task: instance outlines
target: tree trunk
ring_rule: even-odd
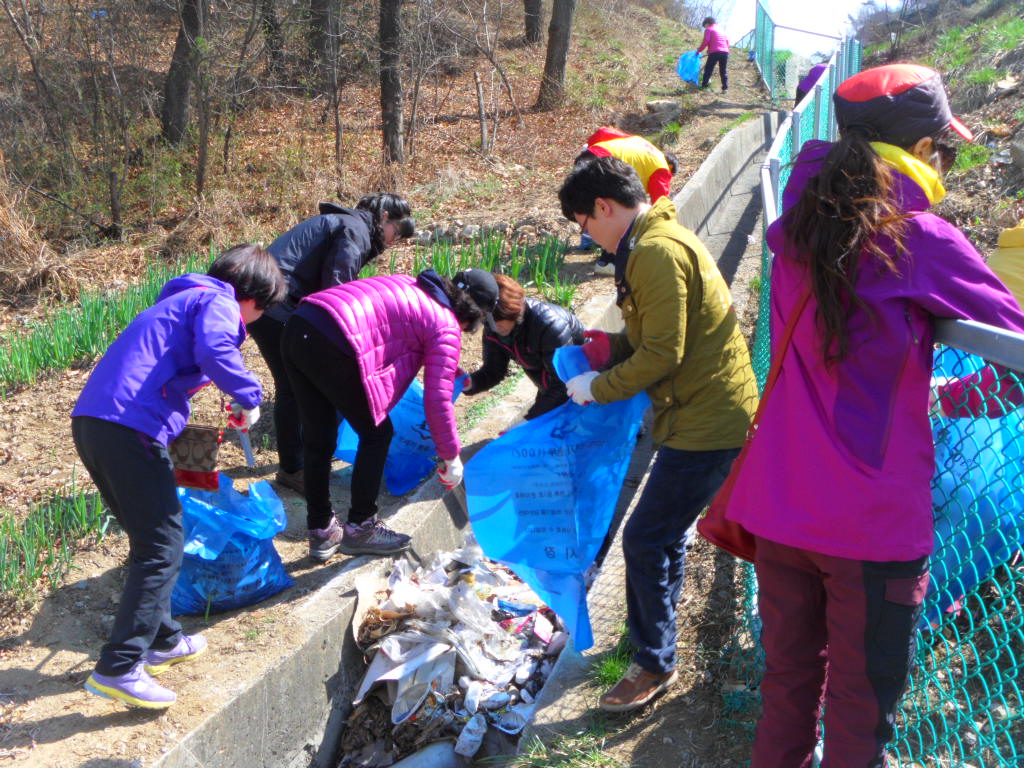
[[[541,42],[543,37],[542,16],[542,0],[523,0],[524,4],[525,30],[524,38],[526,43],[531,44],[536,44]]]
[[[275,0],[260,0],[260,22],[265,40],[270,72],[276,77],[281,75],[283,63],[283,35],[281,25],[277,16]]]
[[[404,163],[403,130],[403,98],[400,68],[401,50],[401,27],[400,12],[401,0],[380,0],[379,41],[381,53],[380,64],[380,91],[385,163]]]
[[[573,18],[577,0],[553,0],[552,14],[548,32],[548,40],[545,65],[536,106],[539,110],[552,109],[560,105],[564,99],[565,72],[569,49]]]
[[[180,17],[181,21],[171,62],[165,82],[163,104],[161,118],[163,136],[169,142],[176,145],[181,143],[185,136],[188,124],[189,97],[197,66],[199,54],[196,40],[202,37],[206,15],[205,0],[182,0],[180,8]]]
[[[332,80],[331,75],[335,62],[337,28],[337,0],[311,0],[310,7],[309,50],[313,65],[315,89],[318,94],[329,95]]]

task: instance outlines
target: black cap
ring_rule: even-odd
[[[497,283],[493,275],[488,271],[474,268],[457,272],[453,278],[454,285],[467,293],[483,312],[490,313],[495,309],[499,298],[499,291]]]

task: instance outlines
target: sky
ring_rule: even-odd
[[[848,25],[848,14],[856,15],[863,4],[862,0],[764,0],[765,7],[776,24],[833,35],[841,35]],[[718,18],[731,42],[736,41],[754,27],[756,0],[721,0]],[[776,48],[789,49],[805,56],[818,51],[831,51],[835,41],[814,35],[778,30],[776,40]]]

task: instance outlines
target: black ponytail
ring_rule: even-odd
[[[864,254],[874,256],[882,267],[898,274],[896,259],[904,250],[905,216],[898,208],[892,192],[893,178],[892,171],[870,145],[871,135],[859,126],[849,126],[832,147],[818,172],[803,189],[797,204],[783,215],[784,230],[807,264],[817,305],[816,319],[822,336],[822,354],[827,365],[840,361],[849,353],[849,317],[855,307],[864,309],[865,305],[856,292],[857,277]],[[896,256],[883,249],[883,239],[895,245]]]

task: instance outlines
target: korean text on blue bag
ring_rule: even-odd
[[[1023,457],[1019,436],[1024,429],[1024,414],[1015,410],[1000,418],[937,418],[932,424],[935,447],[936,473],[932,481],[932,497],[935,520],[935,548],[930,561],[931,577],[922,620],[922,628],[937,627],[943,613],[955,613],[961,608],[965,597],[1003,563],[1007,563],[1024,544],[1024,495],[1020,475]],[[987,365],[980,357],[944,348],[936,357],[935,374],[958,379],[975,373]]]
[[[274,536],[285,528],[286,518],[282,503],[266,480],[250,484],[248,497],[233,489],[231,478],[221,474],[219,491],[201,491],[179,488],[178,493],[182,507],[185,536],[184,556],[181,571],[172,593],[172,614],[202,614],[208,611],[225,611],[262,601],[294,584],[286,572],[273,543]]]
[[[677,75],[685,82],[690,82],[696,84],[699,82],[700,65],[700,55],[694,51],[687,51],[682,54],[679,59],[677,65]]]
[[[576,650],[584,650],[594,644],[587,607],[584,574],[595,558],[609,528],[648,399],[643,393],[628,400],[602,405],[579,406],[571,401],[537,418],[519,425],[479,451],[466,466],[465,479],[469,515],[475,536],[487,556],[512,568],[562,619],[573,636]],[[574,346],[557,349],[553,362],[562,380],[591,369],[582,348]]]
[[[402,397],[389,413],[394,433],[385,464],[384,479],[388,492],[396,496],[406,494],[433,472],[436,466],[436,451],[425,416],[422,384],[415,378]],[[339,427],[338,439],[335,457],[350,463],[354,463],[359,437],[351,427],[343,421]],[[465,383],[464,377],[459,377],[454,381],[453,402],[461,394]]]

